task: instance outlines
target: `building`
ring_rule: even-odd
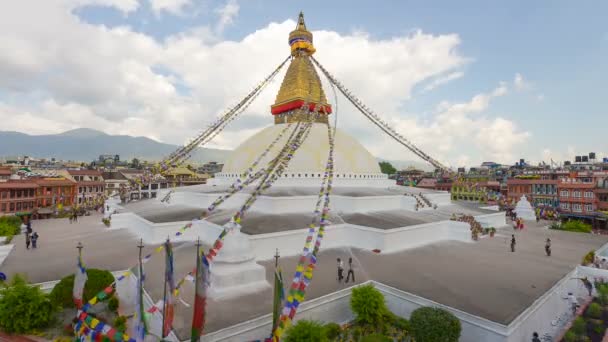
[[[37,183],[29,181],[13,180],[4,182],[0,182],[0,215],[23,213],[31,213],[35,211],[37,207],[36,197],[39,186]]]
[[[562,217],[586,219],[593,219],[597,206],[597,199],[595,195],[595,189],[596,185],[591,178],[581,177],[567,177],[569,178],[564,178],[559,181],[557,187],[559,195],[559,212]]]
[[[10,167],[0,167],[0,181],[4,181],[9,180],[12,174],[12,171]]]
[[[142,170],[130,169],[126,169],[118,171],[127,179],[129,186],[127,189],[127,201],[151,198],[156,198],[157,194],[159,190],[168,188],[168,182],[164,177],[156,175],[157,176],[151,176]]]
[[[222,163],[218,163],[214,161],[213,161],[202,165],[202,166],[198,168],[197,172],[203,174],[215,175],[217,173],[221,172],[223,168],[224,164]]]
[[[207,180],[211,176],[208,174],[198,174],[191,170],[185,167],[175,167],[177,168],[172,168],[163,174],[169,184],[174,187],[177,186],[184,186],[201,184],[205,184]]]
[[[76,196],[76,191],[77,183],[64,177],[33,177],[28,179],[38,185],[36,196],[36,202],[38,217],[43,218],[47,217],[56,212],[63,210],[69,210],[74,204],[74,200]]]
[[[536,207],[550,207],[554,209],[557,209],[559,205],[558,186],[559,181],[556,179],[537,179],[535,180],[531,180],[532,186],[530,200],[531,204]]]
[[[78,206],[86,205],[91,206],[102,204],[102,202],[105,197],[105,184],[102,173],[97,170],[90,170],[84,169],[82,170],[68,170],[67,172],[72,179],[77,182],[77,188],[75,202]]]

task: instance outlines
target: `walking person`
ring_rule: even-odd
[[[539,334],[536,332],[533,333],[532,342],[541,342],[540,337],[539,339]]]
[[[26,231],[25,233],[25,237],[26,249],[28,249],[29,251],[31,240],[29,232]]]
[[[343,274],[343,270],[344,268],[342,260],[339,258],[337,258],[337,264],[338,278],[338,282],[341,283],[344,278]]]
[[[511,245],[510,244],[511,248],[511,252],[515,252],[516,239],[515,238],[514,234],[512,234]]]
[[[579,304],[578,301],[574,295],[570,292],[568,294],[568,301],[570,302],[571,308],[572,311],[574,316],[576,316],[576,312],[578,308]]]
[[[347,277],[346,278],[345,283],[348,283],[351,276],[352,276],[352,280],[353,284],[355,281],[355,277],[353,269],[352,260],[353,262],[352,257],[349,257],[348,263],[349,265],[349,269],[347,273]]]
[[[549,256],[551,256],[551,242],[550,238],[547,238],[545,246],[546,255]]]
[[[39,237],[38,233],[36,232],[34,232],[31,238],[32,248],[35,249],[37,248],[37,241]]]
[[[593,286],[592,282],[586,277],[585,277],[581,279],[584,285],[587,290],[590,297],[592,296]]]

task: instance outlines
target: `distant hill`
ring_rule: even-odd
[[[88,162],[95,160],[102,154],[119,154],[122,161],[136,158],[149,161],[161,159],[177,149],[177,145],[161,143],[145,137],[135,137],[123,135],[111,135],[92,129],[80,128],[58,134],[48,135],[30,135],[18,132],[0,131],[0,157],[19,156],[25,155],[36,158],[48,158],[53,157],[63,160],[84,161]],[[210,161],[224,162],[229,156],[232,150],[227,150],[203,148],[198,148],[193,154],[191,160],[196,163],[204,163]],[[404,169],[410,166],[425,170],[432,170],[432,167],[423,161],[397,161],[378,158],[378,161],[388,161],[398,169]]]
[[[178,148],[176,145],[161,143],[145,137],[135,137],[123,135],[110,135],[96,130],[85,128],[80,128],[53,135],[29,135],[17,132],[0,131],[0,156],[4,157],[8,156],[25,155],[36,158],[48,158],[53,157],[64,160],[85,161],[97,160],[98,156],[102,154],[118,154],[122,160],[130,160],[135,157],[144,160],[160,160]],[[201,163],[212,161],[223,162],[232,151],[218,149],[198,148],[192,155],[191,161]]]

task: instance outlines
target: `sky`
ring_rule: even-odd
[[[16,0],[0,2],[0,130],[49,135],[84,126],[113,134],[144,136],[166,143],[183,144],[247,94],[289,54],[287,38],[302,10],[317,49],[316,58],[364,103],[426,153],[451,166],[475,166],[486,160],[510,164],[522,158],[532,162],[572,160],[574,155],[597,152],[600,157],[608,157],[608,85],[608,1],[510,1],[506,2],[470,1],[403,1],[167,0]],[[416,156],[382,134],[323,80],[327,97],[336,110],[338,127],[359,139],[374,155],[391,160],[417,160]],[[284,73],[279,74],[248,110],[207,146],[231,149],[272,122],[270,110]]]

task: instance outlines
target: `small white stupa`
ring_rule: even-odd
[[[518,202],[514,210],[517,215],[517,217],[526,220],[535,220],[536,218],[535,212],[529,201],[527,199],[525,195],[522,195],[522,196]]]
[[[228,234],[224,240],[222,251],[214,260],[210,268],[211,276],[210,286],[208,296],[213,299],[228,299],[264,290],[271,287],[266,278],[266,271],[264,267],[256,263],[250,243],[249,237],[241,232],[238,224],[230,222],[226,224],[229,226]]]

